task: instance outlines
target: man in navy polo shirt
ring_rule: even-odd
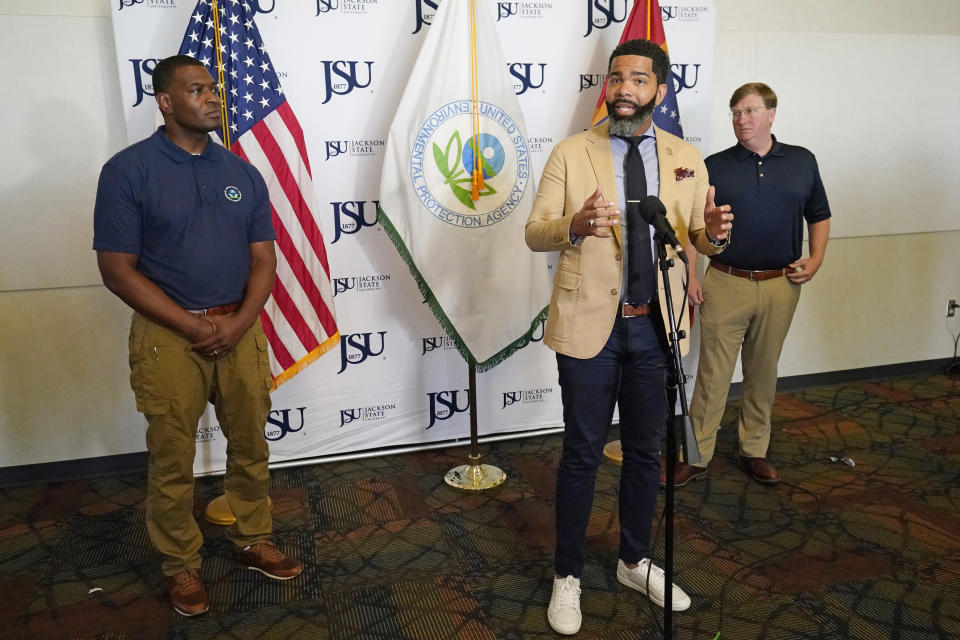
[[[208,598],[199,572],[202,537],[193,515],[193,465],[197,424],[209,401],[214,404],[221,430],[228,441],[224,492],[237,522],[227,530],[240,562],[275,579],[290,579],[302,571],[299,562],[281,553],[268,539],[273,530],[268,501],[268,449],[263,430],[270,405],[271,380],[266,341],[258,316],[272,289],[277,268],[267,184],[253,166],[210,139],[208,132],[221,128],[221,107],[214,81],[201,62],[182,54],[160,61],[153,74],[153,88],[165,123],[151,137],[119,152],[102,168],[95,207],[94,244],[104,285],[134,309],[129,342],[132,385],[138,410],[146,416],[149,458],[146,518],[150,539],[162,556],[172,604],[182,615],[196,615],[209,610]]]
[[[829,234],[830,209],[814,155],[808,149],[779,142],[771,132],[777,105],[776,94],[764,83],[743,84],[733,94],[729,103],[737,145],[705,159],[717,201],[728,202],[737,213],[737,229],[722,255],[713,257],[702,284],[700,361],[690,412],[703,462],[700,466],[678,463],[673,481],[679,487],[707,473],[706,466],[714,454],[716,439],[738,353],[742,355],[743,395],[738,431],[741,464],[752,478],[764,484],[776,484],[781,475],[767,457],[771,431],[770,419],[776,389],[778,360],[799,299],[801,285],[810,281],[822,265]],[[809,258],[802,258],[803,221],[809,232]],[[667,482],[662,473],[661,486]]]

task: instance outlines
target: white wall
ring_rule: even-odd
[[[782,97],[774,132],[783,140],[810,147],[818,156],[836,216],[827,259],[815,281],[805,288],[781,361],[781,375],[796,375],[940,358],[952,355],[952,337],[960,325],[943,320],[946,298],[960,298],[960,217],[954,206],[911,218],[909,207],[941,197],[956,185],[956,150],[953,59],[937,57],[955,47],[960,31],[960,4],[954,0],[844,0],[719,0],[712,145],[718,150],[734,142],[725,108],[730,91],[744,81],[766,80]],[[5,0],[0,3],[0,55],[5,60],[6,86],[0,108],[2,155],[0,159],[0,222],[3,230],[0,257],[0,467],[143,451],[143,419],[136,413],[127,380],[126,338],[130,311],[99,284],[91,243],[93,198],[101,162],[123,145],[124,136],[109,13],[115,0]],[[899,200],[874,196],[891,188],[888,180],[870,182],[874,171],[892,167],[903,172]],[[873,146],[892,133],[912,143]],[[866,149],[853,167],[851,150]],[[890,50],[913,57],[878,56]]]

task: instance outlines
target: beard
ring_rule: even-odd
[[[615,136],[626,137],[633,136],[636,132],[652,114],[656,104],[656,94],[652,99],[643,106],[629,100],[617,100],[606,103],[608,116],[610,123],[610,134]],[[618,103],[627,103],[632,105],[635,110],[633,116],[620,116],[616,113],[615,106]]]

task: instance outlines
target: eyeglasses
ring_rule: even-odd
[[[729,112],[729,115],[732,120],[736,120],[740,118],[745,115],[751,117],[757,113],[768,108],[764,106],[762,107],[749,107],[745,109],[741,110],[733,110]]]

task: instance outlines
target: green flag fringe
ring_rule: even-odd
[[[474,365],[477,372],[484,372],[498,365],[529,344],[538,324],[545,320],[549,307],[544,307],[531,322],[529,330],[497,353],[482,362],[478,362],[446,314],[416,265],[405,244],[384,210],[378,206],[378,221],[385,232],[398,251],[402,259],[409,269],[417,284],[419,289],[431,311],[449,337],[454,341],[455,347],[468,364]]]

